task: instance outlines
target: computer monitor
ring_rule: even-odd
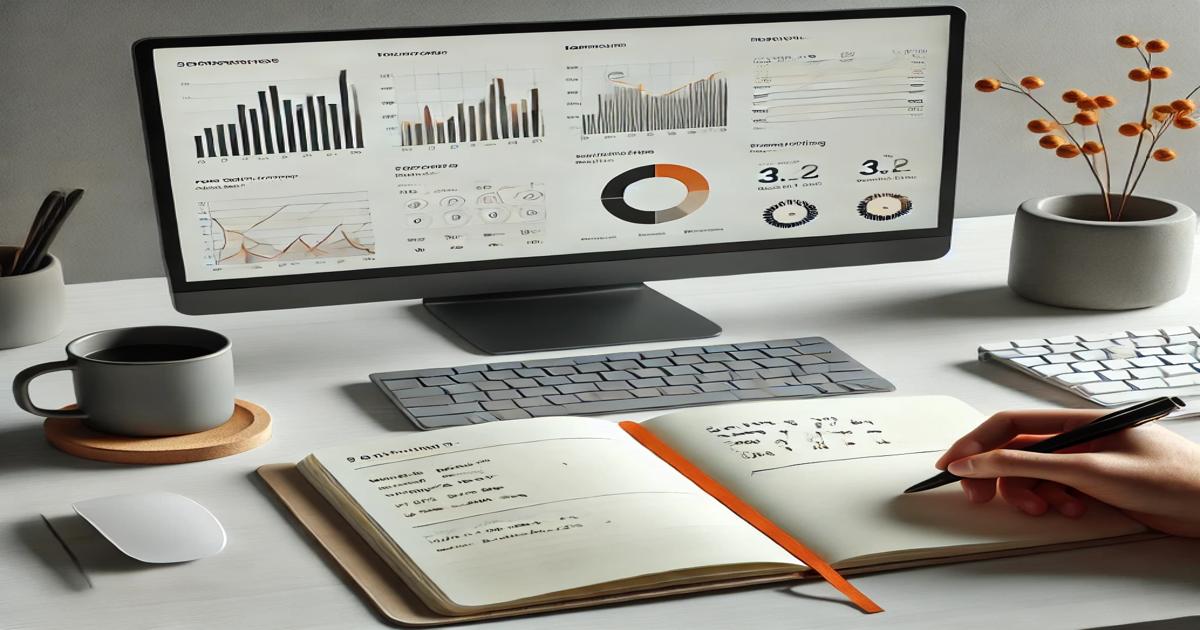
[[[953,6],[825,12],[718,15],[145,39],[133,47],[162,244],[175,307],[192,315],[418,297],[442,321],[485,352],[498,353],[714,336],[720,327],[642,284],[646,281],[937,258],[949,249],[953,211],[964,14]]]

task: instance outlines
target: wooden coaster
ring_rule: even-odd
[[[268,412],[255,404],[241,400],[235,400],[235,412],[227,422],[215,428],[198,433],[163,437],[144,437],[122,436],[98,432],[84,425],[81,419],[47,418],[44,424],[44,431],[49,442],[59,450],[78,457],[107,462],[133,464],[177,464],[221,458],[250,450],[268,441],[271,435],[271,420]]]

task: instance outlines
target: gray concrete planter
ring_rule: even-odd
[[[65,299],[65,289],[62,268],[58,258],[49,255],[48,260],[40,269],[24,275],[0,277],[0,350],[34,344],[54,337],[62,331]],[[0,265],[9,266],[19,250],[14,247],[0,247]]]
[[[1131,197],[1120,222],[1107,222],[1101,196],[1097,194],[1055,196],[1029,200],[1021,203],[1015,216],[1008,282],[1013,291],[1030,300],[1051,305],[1083,309],[1112,310],[1134,309],[1157,305],[1178,297],[1186,291],[1191,268],[1197,217],[1191,208],[1173,201],[1147,197]]]

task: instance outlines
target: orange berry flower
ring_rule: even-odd
[[[987,93],[994,92],[1000,89],[1001,85],[997,79],[993,78],[983,78],[975,82],[975,87],[978,91]]]
[[[1175,111],[1172,105],[1166,104],[1160,104],[1154,106],[1152,111],[1156,113],[1169,114],[1173,113]]]
[[[1175,159],[1176,153],[1171,149],[1163,147],[1155,150],[1152,154],[1153,159],[1160,162],[1167,162]]]
[[[1129,71],[1128,78],[1136,82],[1143,82],[1151,79],[1151,72],[1148,68],[1138,67]]]
[[[1092,97],[1086,97],[1078,100],[1075,104],[1078,109],[1086,111],[1094,111],[1099,109],[1099,105]]]
[[[1074,145],[1070,144],[1065,144],[1058,147],[1055,152],[1058,157],[1065,158],[1073,158],[1080,155],[1080,149]]]
[[[1174,120],[1174,126],[1181,129],[1192,129],[1196,127],[1200,124],[1197,120],[1189,116],[1181,115]]]
[[[1117,99],[1110,95],[1100,95],[1093,98],[1094,101],[1100,108],[1105,109],[1113,107],[1117,104]]]
[[[1152,112],[1152,117],[1154,121],[1161,122],[1165,121],[1171,114],[1163,112],[1157,111]]]
[[[1053,121],[1042,119],[1035,119],[1028,122],[1027,128],[1030,132],[1037,133],[1046,133],[1051,131],[1058,126]]]
[[[1104,148],[1102,144],[1096,141],[1087,141],[1081,146],[1083,153],[1090,155],[1098,154],[1103,152]]]
[[[1063,101],[1069,103],[1075,103],[1084,98],[1087,98],[1087,94],[1080,90],[1074,88],[1063,93],[1062,98]]]
[[[1142,133],[1145,129],[1143,126],[1137,123],[1124,123],[1118,127],[1118,131],[1121,135],[1129,137],[1135,137]]]
[[[1037,89],[1045,85],[1045,82],[1039,77],[1033,75],[1024,77],[1020,81],[1020,85],[1027,90],[1032,90]]]
[[[1049,134],[1041,137],[1038,142],[1041,147],[1047,149],[1055,149],[1068,143],[1064,138],[1057,135]]]
[[[1196,110],[1196,103],[1190,99],[1181,99],[1183,98],[1172,101],[1170,105],[1174,111],[1182,113],[1190,113]]]
[[[1169,46],[1168,42],[1162,39],[1153,39],[1146,42],[1145,48],[1148,52],[1155,53],[1161,53],[1166,51]]]
[[[1163,66],[1155,66],[1150,69],[1150,76],[1154,79],[1165,79],[1171,77],[1172,71],[1169,67]]]
[[[1117,37],[1116,41],[1117,45],[1123,48],[1135,48],[1141,44],[1139,37],[1129,34],[1124,34]]]
[[[1079,111],[1074,117],[1074,121],[1078,124],[1085,126],[1089,126],[1097,124],[1099,120],[1098,115],[1092,111]]]

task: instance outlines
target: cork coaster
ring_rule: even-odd
[[[227,422],[215,428],[198,433],[163,437],[144,437],[124,436],[102,433],[86,427],[81,419],[47,418],[44,424],[44,431],[49,442],[61,451],[82,458],[115,463],[136,464],[177,464],[221,458],[250,450],[268,441],[271,435],[271,421],[269,413],[265,409],[247,401],[235,400],[235,412]]]

